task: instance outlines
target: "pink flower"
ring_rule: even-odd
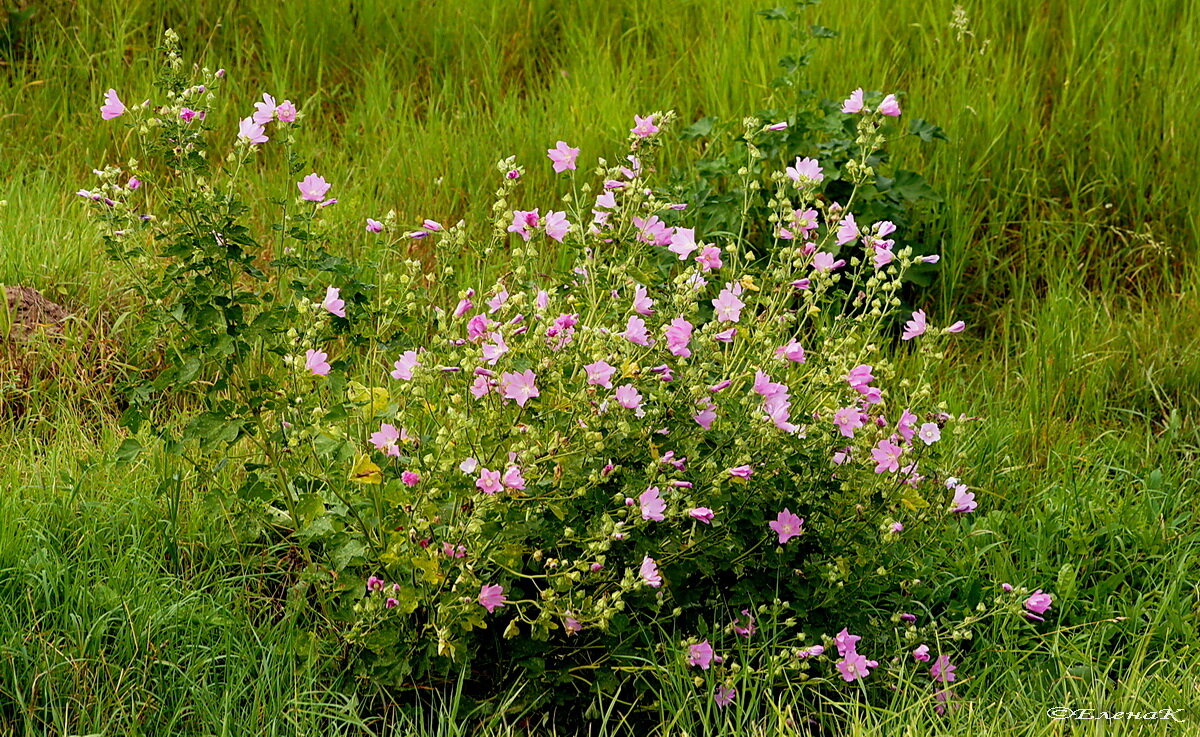
[[[635,115],[635,125],[630,131],[632,135],[644,138],[655,134],[659,132],[659,128],[655,124],[653,115],[643,117]]]
[[[526,488],[526,483],[519,466],[515,465],[509,465],[505,471],[501,479],[503,486],[510,489],[523,490]]]
[[[641,405],[643,397],[632,384],[626,384],[618,387],[615,392],[615,397],[618,403],[623,407],[627,409],[638,409]]]
[[[1044,593],[1039,589],[1026,599],[1024,603],[1025,608],[1031,613],[1026,615],[1030,620],[1044,621],[1044,619],[1038,615],[1044,614],[1052,605],[1053,599],[1052,595]]]
[[[862,111],[864,104],[864,92],[862,88],[858,88],[851,93],[850,97],[844,101],[841,110],[843,113],[850,114],[858,113]]]
[[[413,377],[413,369],[420,365],[417,352],[414,350],[408,350],[403,353],[400,359],[394,362],[394,370],[390,373],[391,377],[397,380],[411,380]]]
[[[969,487],[963,483],[955,486],[951,512],[961,514],[971,513],[977,509],[977,503],[975,500],[975,494],[969,491]]]
[[[845,407],[837,410],[834,414],[833,423],[844,437],[853,438],[855,430],[865,425],[863,413],[856,407]]]
[[[610,389],[612,388],[611,379],[617,369],[606,362],[602,360],[584,366],[588,377],[586,382],[590,385],[596,385]]]
[[[764,130],[773,131],[780,131],[788,129],[788,122],[784,121],[777,123],[769,124],[764,127]]]
[[[845,265],[845,261],[841,259],[835,259],[832,253],[824,252],[817,252],[814,256],[812,263],[812,268],[818,272],[823,273],[835,270]]]
[[[302,199],[306,201],[319,202],[323,200],[325,195],[331,186],[326,180],[315,173],[311,173],[300,182],[296,184],[300,190]]]
[[[902,113],[897,99],[894,94],[888,94],[882,101],[877,110],[881,114],[893,117],[899,117]]]
[[[710,509],[706,507],[698,507],[689,510],[688,514],[690,517],[706,524],[711,524],[716,514]]]
[[[367,580],[366,585],[367,591],[380,591],[384,588],[385,582],[384,580],[372,575]]]
[[[775,356],[798,363],[805,363],[805,353],[801,345],[796,340],[792,339],[788,344],[775,348]]]
[[[801,535],[803,531],[804,520],[791,512],[786,508],[778,513],[776,520],[769,522],[769,528],[778,534],[778,543],[782,545],[787,543],[792,538]]]
[[[714,310],[714,315],[718,321],[739,322],[741,309],[746,305],[729,289],[725,288],[719,294],[718,298],[711,300]]]
[[[857,642],[863,639],[859,636],[853,635],[848,632],[848,628],[843,628],[843,630],[836,635],[834,639],[839,655],[844,657],[849,653],[856,652],[856,648]]]
[[[944,330],[948,333],[958,333],[963,331],[966,327],[965,322],[961,321],[956,321]]]
[[[365,229],[369,232],[378,233],[383,230],[383,226],[382,222],[367,217],[366,221],[366,225]]]
[[[492,496],[503,488],[500,470],[492,471],[485,467],[479,469],[479,476],[475,484],[478,489],[484,493]]]
[[[393,597],[388,596],[385,601],[385,608],[393,608],[399,605],[399,601]]]
[[[852,243],[859,238],[859,230],[852,213],[850,213],[840,222],[837,231],[837,244],[842,245]]]
[[[201,119],[203,119],[203,115],[201,111],[197,111],[186,107],[181,109],[179,117],[185,122],[191,122],[197,115],[201,115]]]
[[[554,149],[549,149],[547,152],[550,159],[553,163],[553,168],[556,173],[561,173],[566,170],[576,170],[576,160],[580,152],[580,148],[572,148],[565,142],[560,140]]]
[[[503,607],[507,601],[502,585],[482,585],[477,601],[491,614],[495,609]]]
[[[670,244],[666,249],[678,256],[679,260],[685,260],[691,253],[695,251],[698,247],[695,241],[695,232],[693,228],[675,227],[673,231]]]
[[[931,678],[935,681],[943,683],[953,682],[956,678],[954,672],[957,667],[950,663],[950,659],[948,655],[939,655],[931,668],[930,672]]]
[[[923,644],[912,651],[912,655],[914,659],[920,662],[927,662],[930,660],[929,649],[928,645]]]
[[[255,112],[251,117],[256,124],[264,126],[274,118],[277,106],[273,97],[268,94],[264,93],[262,102],[255,103]]]
[[[816,159],[808,158],[801,159],[797,156],[794,167],[787,167],[786,174],[799,186],[811,184],[815,185],[821,182],[824,177],[821,167]]]
[[[381,423],[380,430],[374,433],[369,437],[369,441],[374,445],[377,450],[384,453],[389,456],[399,456],[400,454],[398,443],[400,439],[400,432],[395,426],[388,423]]]
[[[940,428],[936,422],[923,423],[916,435],[929,446],[941,439]]]
[[[904,409],[897,424],[897,432],[906,442],[910,442],[915,435],[914,427],[917,417],[907,409]]]
[[[753,468],[748,465],[743,465],[727,469],[727,473],[731,476],[737,478],[747,479],[751,477],[753,473]]]
[[[889,529],[893,533],[899,533],[903,531],[904,527],[903,523],[899,522],[893,522]]]
[[[662,586],[662,579],[655,560],[646,555],[641,564],[639,571],[640,576],[646,585],[657,588]]]
[[[578,632],[582,629],[582,625],[579,620],[571,616],[565,616],[563,626],[564,630],[567,635],[572,635]]]
[[[665,327],[665,333],[668,350],[674,355],[686,358],[692,356],[689,345],[693,328],[692,324],[682,317],[678,317]]]
[[[707,271],[722,268],[723,263],[720,257],[721,252],[719,248],[713,245],[706,245],[701,250],[701,254],[694,259]]]
[[[871,452],[873,458],[877,464],[874,470],[876,474],[887,472],[895,472],[899,471],[899,461],[903,453],[903,449],[899,446],[887,439],[879,440],[878,445]]]
[[[523,211],[515,210],[513,213],[513,220],[506,230],[520,235],[525,241],[529,240],[532,234],[532,229],[538,227],[540,220],[539,211],[537,209],[530,211]]]
[[[872,373],[873,367],[870,365],[858,365],[850,371],[845,378],[850,386],[856,389],[869,384],[874,381],[874,377]]]
[[[340,317],[345,318],[345,304],[344,300],[340,299],[340,289],[333,287],[327,287],[327,291],[324,299],[322,303],[322,307],[332,314]]]
[[[561,243],[570,229],[571,225],[567,219],[565,212],[560,211],[556,212],[552,211],[545,216],[544,223],[544,229],[547,236]]]
[[[902,340],[910,340],[919,336],[926,332],[927,326],[926,314],[923,309],[912,313],[912,319],[906,322],[902,336]]]
[[[665,519],[664,514],[666,507],[665,501],[661,498],[658,486],[651,486],[639,496],[639,500],[641,515],[644,520],[651,521],[661,521]]]
[[[535,383],[536,376],[533,371],[528,369],[523,372],[502,373],[500,383],[504,397],[515,400],[520,407],[524,407],[525,403],[530,399],[541,395]]]
[[[749,608],[741,610],[741,615],[745,617],[745,624],[742,623],[742,617],[736,618],[732,624],[733,631],[739,636],[749,638],[758,630],[755,624],[755,619]]]
[[[238,137],[247,141],[251,144],[260,144],[268,142],[269,138],[265,134],[265,130],[263,126],[254,122],[252,118],[248,117],[239,121],[239,132]]]
[[[820,645],[814,645],[800,650],[796,653],[798,658],[805,659],[821,655],[825,652],[825,648]]]
[[[305,367],[314,375],[324,376],[330,374],[331,366],[327,361],[328,357],[326,353],[312,349],[308,349],[306,353],[306,360]]]
[[[690,645],[688,651],[688,664],[691,666],[698,666],[703,670],[708,670],[711,666],[714,654],[711,644],[706,640],[701,643]]]
[[[654,301],[647,296],[647,290],[644,285],[638,284],[635,289],[635,295],[632,304],[632,309],[637,313],[643,315],[649,315],[653,314],[653,308]]]
[[[713,339],[719,342],[724,342],[729,343],[733,342],[737,332],[737,328],[729,328],[729,329],[713,334]]]
[[[672,243],[673,237],[672,230],[655,215],[647,219],[635,217],[631,220],[638,230],[636,236],[638,240],[655,245],[667,245]]]
[[[723,708],[727,707],[735,700],[737,693],[736,689],[725,685],[721,685],[716,690],[714,694],[714,701],[718,707]]]
[[[421,479],[419,472],[409,471],[404,471],[401,475],[402,482],[408,486],[413,487],[417,485]]]
[[[628,320],[626,330],[621,334],[625,339],[635,344],[645,346],[649,346],[649,336],[645,326],[645,321],[638,317],[634,316],[630,316]]]
[[[106,92],[104,105],[100,109],[102,119],[107,120],[111,120],[121,116],[128,111],[124,103],[120,99],[114,89],[110,89]]]
[[[716,411],[716,405],[709,400],[706,400],[706,404],[693,416],[693,420],[705,430],[709,430],[717,416]]]
[[[868,676],[870,672],[869,668],[879,666],[876,661],[868,660],[862,655],[855,652],[850,652],[840,661],[835,665],[844,680],[849,683]]]
[[[298,113],[296,107],[290,100],[285,100],[277,106],[275,110],[275,117],[279,122],[288,123],[296,122]]]

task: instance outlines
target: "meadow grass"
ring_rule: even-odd
[[[974,651],[962,666],[961,707],[936,718],[929,699],[899,693],[892,703],[790,701],[789,694],[763,694],[735,718],[698,703],[684,683],[663,683],[656,708],[672,734],[787,734],[810,717],[854,735],[1192,734],[1199,716],[1200,527],[1194,510],[1200,454],[1200,283],[1195,266],[1200,207],[1193,122],[1200,111],[1200,8],[1194,0],[962,3],[968,20],[953,27],[954,2],[831,2],[808,9],[803,21],[839,31],[834,39],[791,39],[789,26],[758,17],[767,0],[646,0],[411,3],[331,1],[159,2],[41,2],[17,35],[0,40],[0,282],[33,285],[78,310],[66,344],[45,343],[29,349],[41,380],[18,388],[5,376],[5,400],[21,404],[21,418],[4,417],[0,496],[0,735],[555,734],[553,714],[471,715],[462,694],[439,694],[417,707],[381,711],[382,694],[345,676],[346,654],[308,635],[322,624],[286,592],[295,582],[285,547],[233,552],[189,510],[203,502],[190,490],[176,511],[156,489],[153,459],[117,464],[114,384],[129,367],[120,353],[87,354],[79,347],[97,336],[119,344],[123,313],[136,314],[73,194],[118,146],[95,114],[104,89],[116,86],[130,102],[150,92],[158,34],[173,26],[202,63],[231,69],[225,96],[250,102],[265,90],[301,101],[309,122],[303,153],[347,185],[338,197],[356,222],[394,208],[404,221],[486,219],[497,160],[512,153],[529,166],[527,192],[556,192],[543,152],[558,139],[615,158],[633,113],[674,107],[686,122],[707,114],[733,120],[795,93],[772,85],[781,53],[812,51],[805,85],[834,98],[857,86],[906,90],[905,111],[943,126],[951,141],[934,146],[909,138],[894,148],[897,161],[927,176],[944,201],[917,216],[917,235],[944,254],[939,280],[918,298],[967,317],[973,325],[938,379],[952,409],[984,417],[969,439],[982,514],[963,526],[962,545],[947,555],[946,587],[980,577],[1042,582],[1056,593],[1057,619],[1032,648]],[[1044,716],[1053,705],[1129,712],[1181,707],[1190,723],[1058,722]],[[593,734],[628,734],[636,728],[615,710],[599,705]],[[475,265],[457,262],[458,279],[473,282]],[[347,252],[366,241],[347,233]]]

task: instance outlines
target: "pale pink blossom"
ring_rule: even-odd
[[[887,94],[877,109],[880,114],[893,117],[899,117],[902,113],[897,99],[894,94]]]
[[[580,148],[572,148],[565,142],[561,140],[557,142],[556,147],[547,151],[548,156],[553,163],[553,168],[556,173],[562,173],[563,171],[576,169],[576,160],[580,152]]]
[[[693,328],[692,324],[682,317],[678,317],[665,327],[665,334],[668,350],[674,355],[686,358],[692,356],[689,345]]]
[[[820,183],[824,178],[823,172],[817,159],[797,157],[794,166],[786,168],[786,174],[798,186],[814,185]]]
[[[387,423],[381,423],[380,429],[369,437],[369,441],[374,445],[377,450],[384,453],[389,456],[399,456],[400,452],[398,444],[400,440],[400,432],[394,425]]]
[[[494,612],[498,608],[504,607],[507,600],[502,586],[498,585],[488,585],[484,584],[481,588],[478,598],[478,602],[482,606],[490,613]]]
[[[730,289],[726,288],[719,293],[718,298],[711,300],[714,310],[714,316],[718,321],[733,322],[739,322],[741,309],[746,306]]]
[[[400,380],[411,380],[413,377],[413,369],[420,365],[419,363],[418,354],[415,350],[408,350],[401,354],[400,359],[394,362],[394,368],[390,375],[395,379]]]
[[[479,468],[479,476],[476,481],[476,487],[485,494],[492,495],[503,489],[501,477],[501,473],[498,469],[494,471],[486,468]]]
[[[655,124],[654,115],[649,115],[644,117],[635,115],[635,125],[630,131],[632,135],[644,138],[655,134],[659,132],[659,127]]]
[[[322,302],[322,307],[330,313],[339,317],[345,318],[345,302],[340,297],[340,289],[330,286],[327,290],[324,300]]]
[[[658,486],[651,486],[638,497],[642,519],[649,521],[661,521],[665,519],[664,513],[666,509],[666,502],[661,498]]]
[[[248,117],[239,121],[239,130],[238,137],[247,141],[251,144],[260,144],[268,142],[269,138],[265,134],[265,127],[254,122],[252,118]]]
[[[523,372],[502,373],[500,383],[504,397],[516,401],[519,407],[523,407],[529,399],[539,397],[540,393],[535,383],[536,376],[533,371],[528,369]]]
[[[329,356],[324,352],[312,349],[308,349],[306,353],[306,359],[305,366],[313,375],[324,376],[330,373],[331,367],[327,360]]]
[[[264,126],[274,119],[277,106],[275,100],[271,95],[264,93],[262,102],[254,103],[255,111],[252,116],[253,121],[259,125]]]
[[[585,365],[584,368],[587,373],[587,383],[590,385],[596,385],[611,389],[612,387],[611,380],[617,369],[604,361],[600,360],[591,364]]]
[[[296,184],[301,193],[301,198],[306,201],[321,202],[331,186],[324,178],[319,176],[315,173],[311,173],[300,182]]]
[[[638,571],[643,582],[652,587],[661,587],[662,583],[662,578],[660,574],[655,560],[648,556],[645,556]]]
[[[905,323],[902,340],[910,340],[919,336],[925,333],[927,329],[927,320],[925,310],[919,310],[912,313],[912,318]]]
[[[625,384],[618,387],[615,392],[615,399],[621,406],[627,409],[636,409],[640,408],[643,398],[636,388],[630,384]]]
[[[850,97],[843,102],[841,109],[842,113],[852,114],[861,112],[864,105],[864,92],[862,88],[858,88],[851,93]]]
[[[636,285],[634,298],[632,304],[632,309],[637,313],[643,315],[651,315],[654,311],[652,308],[655,302],[647,296],[647,288],[640,284]]]
[[[559,211],[551,211],[545,216],[544,223],[544,230],[546,235],[556,241],[561,243],[570,229],[571,225],[567,219],[565,212]]]
[[[104,104],[100,109],[102,119],[107,120],[111,120],[121,116],[128,111],[124,103],[120,100],[114,88],[106,91]]]

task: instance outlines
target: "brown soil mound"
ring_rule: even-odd
[[[59,333],[63,322],[70,314],[64,307],[47,299],[36,289],[20,286],[7,286],[5,289],[7,301],[7,321],[0,315],[0,340],[20,341],[29,337],[33,332],[43,329]]]

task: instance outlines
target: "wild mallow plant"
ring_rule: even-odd
[[[133,393],[127,423],[136,433],[165,395],[194,410],[183,424],[155,420],[151,431],[218,503],[241,543],[279,535],[304,551],[319,605],[363,656],[362,667],[385,683],[407,683],[468,664],[516,663],[545,681],[612,680],[635,654],[668,631],[686,633],[667,660],[705,674],[698,687],[721,707],[734,703],[740,678],[803,679],[818,683],[892,682],[913,663],[933,663],[928,677],[948,699],[957,648],[982,617],[1021,611],[1020,592],[999,591],[994,604],[920,622],[894,608],[930,575],[927,552],[955,533],[979,503],[953,445],[966,420],[948,411],[929,381],[947,343],[965,325],[913,311],[898,337],[891,331],[902,277],[916,263],[938,260],[895,245],[893,223],[858,219],[855,193],[833,202],[822,187],[832,174],[820,160],[802,156],[772,178],[770,226],[777,247],[758,259],[734,237],[709,237],[688,224],[689,203],[662,199],[655,187],[656,161],[672,112],[636,115],[623,160],[582,173],[579,150],[560,140],[542,164],[578,180],[562,207],[517,191],[525,170],[512,159],[502,161],[493,221],[482,233],[429,219],[407,228],[391,214],[346,228],[338,219],[338,199],[355,197],[355,183],[307,167],[294,148],[305,115],[293,102],[265,95],[232,131],[208,125],[225,71],[184,70],[176,36],[167,32],[159,102],[128,105],[110,89],[101,117],[128,128],[144,150],[140,158],[99,172],[99,185],[81,192],[102,225],[109,254],[133,272],[159,365]],[[837,175],[858,183],[870,178],[883,120],[902,115],[898,98],[859,90],[841,108],[854,123],[861,155]],[[764,617],[774,632],[757,666],[712,648],[720,632],[750,641]],[[249,180],[283,182],[288,191],[259,212],[238,196]],[[488,285],[451,282],[457,259],[474,259],[499,277]],[[553,249],[574,254],[569,272],[550,276],[533,268],[539,253]],[[384,254],[378,263],[358,265],[337,254],[353,236]],[[391,257],[409,244],[432,242],[438,264]],[[749,139],[779,135],[787,124],[746,120]],[[1046,616],[1052,598],[1038,591],[1023,602],[1030,616]],[[133,438],[121,450],[129,458],[141,447]],[[282,163],[285,176],[269,174],[268,161]]]

